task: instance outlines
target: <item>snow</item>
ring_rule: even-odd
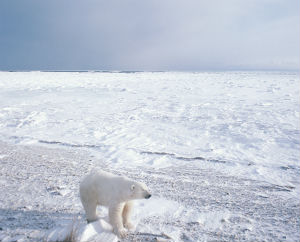
[[[116,238],[110,231],[106,209],[98,209],[102,217],[100,221],[87,225],[84,220],[84,214],[78,195],[78,185],[83,176],[95,167],[143,181],[154,191],[151,200],[137,201],[133,221],[137,225],[136,232],[130,232],[127,238],[121,241],[171,241],[230,241],[234,240],[257,241],[299,241],[299,194],[300,125],[299,72],[134,72],[130,73],[114,72],[0,72],[0,237],[0,241],[39,241],[42,237],[51,240],[62,239],[76,223],[80,242],[94,239],[115,242]]]

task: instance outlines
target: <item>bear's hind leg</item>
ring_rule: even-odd
[[[133,224],[131,223],[130,219],[133,208],[133,203],[134,202],[130,201],[126,203],[123,209],[122,215],[123,221],[123,223],[124,227],[130,230],[133,230],[135,228]]]
[[[89,203],[82,201],[82,203],[86,213],[86,218],[88,223],[94,222],[95,221],[99,219],[99,218],[96,213],[97,204],[96,202],[90,203]]]

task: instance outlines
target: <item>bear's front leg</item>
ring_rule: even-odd
[[[125,203],[119,203],[119,204],[115,204],[110,206],[109,209],[109,218],[110,222],[113,227],[113,230],[115,234],[117,234],[118,237],[122,238],[126,236],[126,231],[123,225],[122,214]]]
[[[128,229],[129,230],[134,230],[135,226],[131,223],[130,219],[133,208],[133,201],[128,201],[130,202],[126,202],[123,209],[122,215],[123,219],[123,223],[124,227]]]

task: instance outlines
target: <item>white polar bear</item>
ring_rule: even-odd
[[[133,229],[134,227],[130,221],[130,215],[132,211],[132,200],[139,199],[149,199],[151,195],[146,185],[142,183],[134,181],[124,176],[119,176],[103,171],[94,171],[83,179],[80,185],[80,198],[86,213],[87,222],[92,222],[98,219],[96,212],[97,205],[107,206],[109,210],[109,219],[115,233],[120,237],[123,237],[127,234],[125,229]]]

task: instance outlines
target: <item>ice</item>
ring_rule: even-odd
[[[63,227],[58,227],[53,229],[46,237],[47,241],[51,242],[52,241],[63,241],[67,239],[70,234],[74,235],[73,239],[80,242],[87,242],[91,241],[104,242],[117,242],[118,238],[112,231],[111,225],[102,219],[98,220],[98,221],[84,225],[83,224],[79,225],[74,223],[68,224]]]
[[[80,240],[82,242],[93,240],[95,240],[103,242],[113,242],[118,241],[118,239],[116,235],[112,233],[112,229],[111,225],[104,221],[105,220],[100,220],[93,223],[86,225],[82,233]]]
[[[133,178],[147,183],[153,191],[153,197],[146,201],[137,201],[133,219],[137,229],[123,241],[171,240],[176,241],[239,241],[299,241],[299,197],[300,193],[299,178],[300,173],[299,72],[140,72],[136,73],[104,72],[0,72],[0,241],[39,240],[52,231],[54,236],[67,233],[75,217],[79,221],[79,232],[90,236],[104,228],[100,221],[95,228],[86,224],[82,207],[78,195],[78,186],[81,178],[95,167]],[[103,223],[107,223],[107,211],[101,211]]]

